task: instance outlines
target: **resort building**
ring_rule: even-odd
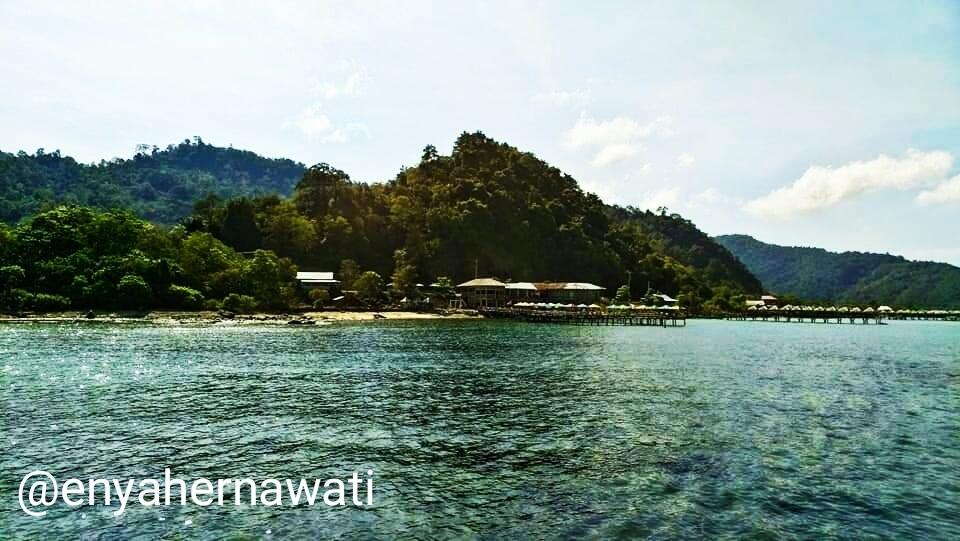
[[[477,278],[457,285],[456,289],[461,293],[464,303],[471,308],[488,307],[493,307],[505,305],[507,300],[506,289],[506,284],[495,279],[491,278]]]
[[[669,295],[661,293],[655,293],[651,296],[655,299],[657,306],[678,306],[678,300],[669,296]]]
[[[520,301],[528,301],[538,299],[538,291],[536,285],[530,282],[509,282],[505,284],[505,288],[508,300],[513,302]]]
[[[554,302],[580,304],[578,303],[589,304],[594,303],[600,300],[606,290],[600,286],[589,283],[569,282],[542,282],[534,284],[538,291],[540,300],[546,302]]]
[[[505,283],[493,278],[478,278],[459,284],[456,288],[461,295],[464,303],[471,308],[503,306],[519,302],[549,302],[569,304],[591,304],[599,301],[605,292],[605,288],[591,283],[569,282],[511,282]]]
[[[327,290],[332,299],[334,292],[339,290],[340,286],[340,281],[335,279],[333,272],[297,272],[296,279],[301,288],[309,290],[320,288]]]

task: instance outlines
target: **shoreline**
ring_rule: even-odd
[[[115,311],[98,313],[92,318],[86,317],[86,312],[74,311],[38,314],[16,315],[0,314],[0,324],[57,323],[123,324],[179,325],[225,324],[246,325],[252,324],[269,325],[322,325],[340,322],[392,320],[444,320],[483,319],[479,314],[468,312],[452,312],[448,313],[393,310],[375,311],[350,311],[340,310],[281,313],[226,314],[213,311],[159,311],[133,312]]]

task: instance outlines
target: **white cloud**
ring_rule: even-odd
[[[319,96],[328,100],[344,96],[353,96],[359,94],[361,90],[362,76],[360,72],[353,72],[344,81],[329,81],[318,83],[315,89]]]
[[[316,136],[328,132],[332,129],[332,124],[328,117],[322,113],[320,105],[315,105],[305,109],[299,113],[296,119],[288,122],[287,125],[294,125],[305,135],[309,137]]]
[[[617,143],[603,147],[596,155],[592,161],[592,164],[597,167],[605,166],[631,158],[637,154],[640,149],[640,145],[625,143]]]
[[[590,92],[578,89],[571,91],[558,91],[556,90],[544,93],[539,93],[533,96],[534,102],[544,103],[557,106],[561,106],[572,105],[582,107],[586,106],[590,100]]]
[[[611,120],[599,122],[582,114],[575,126],[566,132],[565,136],[568,146],[575,148],[594,146],[603,146],[634,141],[656,133],[666,135],[672,134],[670,127],[672,123],[672,118],[668,116],[661,116],[650,122],[642,124],[628,117],[617,117]]]
[[[685,152],[680,154],[677,158],[677,168],[682,170],[690,167],[694,164],[695,160],[691,154]]]
[[[699,192],[684,200],[687,209],[698,211],[702,215],[707,213],[722,214],[729,216],[733,216],[736,209],[742,206],[742,201],[738,198],[726,194],[714,187],[709,187]]]
[[[680,190],[677,188],[663,188],[647,196],[639,203],[638,208],[650,210],[655,210],[661,207],[675,207],[679,201]]]
[[[641,123],[628,117],[617,117],[610,120],[599,121],[582,114],[576,125],[565,132],[564,136],[565,144],[570,148],[599,148],[592,161],[593,166],[601,167],[633,157],[642,149],[637,141],[655,134],[662,135],[672,135],[672,118],[668,116],[661,116],[647,123]]]
[[[932,185],[943,179],[952,166],[953,158],[948,152],[940,151],[923,152],[910,148],[904,158],[898,159],[883,155],[869,161],[856,161],[839,167],[823,166],[812,166],[798,179],[789,186],[778,189],[765,196],[747,202],[744,207],[747,212],[762,217],[787,218],[826,209],[867,192],[886,188],[904,190]]]
[[[336,70],[342,75],[346,75],[338,80],[321,81],[314,86],[314,90],[320,99],[329,100],[347,96],[355,96],[361,94],[363,86],[367,81],[366,71],[353,63],[348,61],[343,61]]]
[[[933,189],[924,191],[918,194],[916,198],[916,202],[922,205],[960,203],[960,174],[951,179],[940,184]]]
[[[293,126],[299,129],[301,133],[309,139],[318,141],[322,143],[344,143],[350,141],[352,134],[359,133],[365,135],[367,139],[372,138],[369,129],[365,124],[357,122],[348,123],[342,127],[335,126],[328,116],[322,112],[322,107],[318,104],[306,108],[298,114],[296,118],[284,123],[284,126]]]
[[[689,199],[688,206],[691,208],[697,209],[710,208],[727,202],[728,198],[722,195],[716,188],[710,187],[696,194]]]

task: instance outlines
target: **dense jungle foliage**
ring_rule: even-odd
[[[854,252],[834,253],[819,248],[789,247],[767,244],[745,235],[716,236],[716,241],[731,251],[773,292],[792,295],[806,299],[840,303],[885,304],[898,307],[919,308],[960,308],[960,268],[943,263],[909,261],[902,257],[885,254]]]
[[[12,223],[54,204],[71,203],[104,209],[117,208],[129,209],[144,218],[156,223],[170,225],[189,215],[196,200],[211,193],[226,197],[230,196],[275,193],[289,195],[304,172],[304,165],[285,159],[267,159],[252,152],[218,147],[204,143],[199,137],[162,150],[154,146],[140,145],[137,153],[132,159],[116,159],[91,165],[79,163],[70,157],[40,149],[31,155],[24,152],[13,154],[0,152],[0,221]]]

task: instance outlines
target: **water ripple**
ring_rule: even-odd
[[[883,327],[756,325],[694,320],[686,329],[576,328],[468,321],[331,325],[323,327],[141,327],[28,325],[0,327],[3,421],[0,528],[14,538],[155,539],[292,538],[657,538],[960,538],[960,362],[957,326],[903,322]],[[377,505],[369,509],[210,507],[131,508],[118,519],[106,507],[54,508],[41,520],[21,514],[10,492],[28,470],[47,469],[59,477],[160,477],[167,466],[180,477],[324,478],[369,469],[376,471]]]

